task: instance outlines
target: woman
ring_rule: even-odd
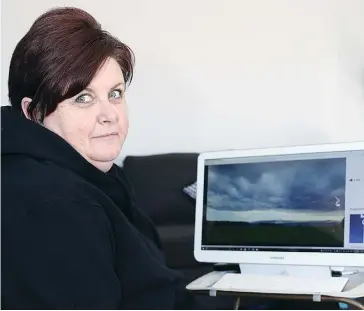
[[[81,10],[73,8],[60,8],[49,11],[38,18],[16,47],[11,60],[8,84],[11,107],[2,107],[2,309],[165,309],[189,307],[181,285],[181,274],[166,268],[157,234],[151,222],[135,206],[122,171],[113,164],[120,151],[128,132],[128,121],[124,90],[132,78],[134,61],[132,51],[124,44],[103,30],[93,17]]]

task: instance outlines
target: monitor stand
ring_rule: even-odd
[[[321,278],[330,278],[332,275],[330,266],[311,266],[289,265],[283,265],[275,264],[277,265],[269,264],[239,264],[241,274],[267,275],[287,276],[298,277]]]

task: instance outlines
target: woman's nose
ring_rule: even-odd
[[[100,101],[100,116],[99,114],[100,122],[103,123],[110,123],[117,122],[118,118],[118,115],[114,105],[107,100],[108,101]]]

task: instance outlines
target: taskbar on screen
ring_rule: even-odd
[[[267,248],[245,247],[231,247],[207,246],[203,246],[202,245],[201,250],[218,251],[242,251],[257,252],[262,251],[285,252],[308,252],[331,253],[364,253],[364,248],[362,249],[329,249],[307,248],[273,248],[271,247]]]

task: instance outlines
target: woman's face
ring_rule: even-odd
[[[65,139],[71,145],[87,160],[102,171],[108,171],[119,154],[128,132],[128,120],[126,104],[124,95],[125,91],[125,83],[122,71],[118,64],[113,58],[109,58],[100,69],[86,89],[76,96],[59,103],[56,110],[44,119],[44,126]]]

